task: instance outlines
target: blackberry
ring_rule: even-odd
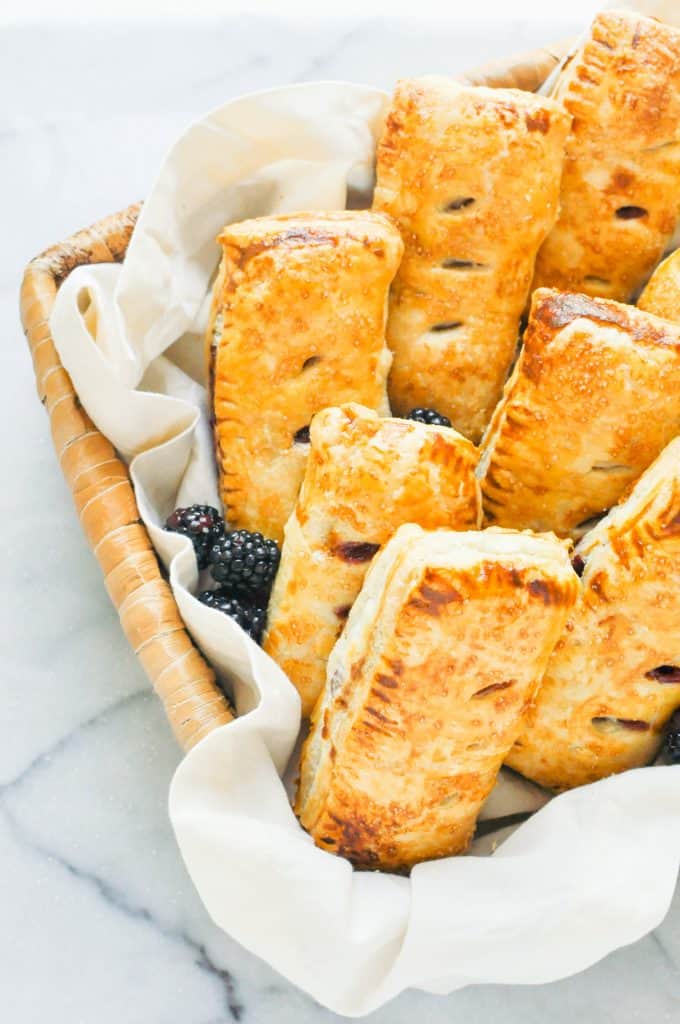
[[[165,529],[189,537],[193,544],[199,569],[207,568],[209,551],[213,545],[224,533],[224,521],[218,510],[211,506],[195,504],[188,507],[177,508],[166,520]]]
[[[214,543],[208,555],[211,575],[215,581],[243,599],[264,603],[273,582],[279,564],[280,552],[277,543],[270,539],[265,539],[261,533],[252,533],[246,530],[239,530],[226,534]]]
[[[415,408],[404,418],[430,425],[435,425],[447,427],[452,427],[450,419],[433,409],[423,408]]]
[[[665,740],[665,751],[672,762],[680,764],[680,708],[673,715],[669,723],[668,729]]]
[[[221,589],[210,591],[204,591],[198,595],[198,601],[227,615],[231,618],[258,644],[261,640],[266,620],[266,609],[262,607],[245,603]]]

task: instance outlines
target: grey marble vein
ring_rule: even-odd
[[[238,997],[236,981],[230,971],[214,962],[205,946],[191,938],[185,931],[169,929],[156,919],[148,908],[133,904],[129,901],[124,891],[117,889],[97,874],[83,869],[51,850],[30,839],[4,806],[0,811],[18,841],[29,848],[31,852],[56,864],[80,883],[91,887],[103,901],[124,915],[149,925],[167,938],[181,944],[190,951],[199,970],[206,972],[215,978],[223,989],[225,1007],[231,1020],[241,1021],[244,1008]]]
[[[39,752],[33,758],[19,773],[9,780],[0,783],[0,804],[5,796],[30,778],[35,770],[48,766],[53,759],[61,755],[75,739],[80,740],[89,729],[111,719],[113,715],[125,709],[130,705],[148,696],[148,687],[141,691],[122,698],[103,708],[89,718],[79,723],[65,735],[61,737],[47,749]]]

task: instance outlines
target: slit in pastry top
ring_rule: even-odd
[[[227,226],[218,238],[224,252],[215,285],[206,345],[212,386],[212,407],[221,496],[230,526],[258,531],[280,541],[300,486],[309,449],[307,433],[313,414],[332,403],[356,401],[384,415],[390,413],[385,386],[391,359],[385,340],[387,294],[404,249],[398,233],[387,217],[368,211],[342,211],[327,213],[304,213],[260,218]]]
[[[399,81],[377,152],[377,178],[373,206],[393,217],[402,234],[406,250],[391,293],[387,338],[395,357],[388,387],[393,410],[401,415],[418,406],[437,408],[464,435],[478,441],[496,403],[515,352],[520,319],[528,297],[536,253],[556,218],[564,145],[571,119],[556,102],[523,91],[466,86],[442,76]]]
[[[638,290],[661,257],[674,231],[680,212],[680,29],[632,12],[608,11],[598,14],[583,45],[558,76],[553,95],[574,119],[567,143],[558,221],[539,252],[533,287],[552,287],[626,301]]]
[[[320,847],[341,855],[362,867],[404,872],[420,861],[464,852],[472,837],[479,810],[494,784],[501,763],[523,727],[527,710],[577,593],[578,579],[571,567],[566,544],[553,537],[493,529],[480,532],[424,531],[413,525],[403,525],[375,559],[329,661],[326,687],[314,713],[311,731],[303,749],[296,811]]]
[[[303,715],[309,715],[324,684],[327,660],[376,553],[402,523],[411,522],[427,528],[469,529],[479,525],[481,515],[479,489],[475,474],[478,453],[472,443],[450,428],[393,418],[379,418],[374,411],[353,404],[318,412],[311,424],[311,448],[300,496],[285,529],[280,568],[273,588],[263,646],[285,671],[301,695]]]
[[[593,526],[596,519],[612,507],[680,430],[680,327],[632,307],[607,300],[540,288],[534,295],[522,351],[482,444],[479,467],[486,521],[499,526],[545,530],[576,538]]]
[[[678,436],[640,478],[629,497],[623,501],[585,537],[577,549],[583,568],[581,593],[551,659],[525,731],[505,762],[540,785],[559,790],[586,784],[615,773],[651,763],[660,748],[665,725],[680,703],[680,440]]]

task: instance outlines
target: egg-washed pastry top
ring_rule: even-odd
[[[638,308],[675,323],[680,323],[680,249],[677,249],[659,264],[650,278],[638,300],[637,304]]]
[[[552,93],[574,120],[567,143],[558,221],[538,254],[533,288],[546,286],[626,301],[638,290],[665,250],[680,215],[680,29],[632,12],[610,11],[597,14],[585,43],[566,64]]]
[[[680,327],[633,307],[581,295],[541,289],[534,293],[524,347],[482,445],[478,471],[481,479],[486,522],[508,527],[554,530],[557,534],[579,536],[593,523],[588,521],[610,509],[680,430]]]
[[[342,211],[327,213],[303,213],[254,219],[225,227],[219,238],[224,253],[215,286],[206,345],[211,378],[215,439],[221,495],[230,526],[258,531],[279,541],[300,487],[308,450],[308,428],[314,413],[331,404],[355,401],[388,415],[386,380],[391,358],[384,339],[387,293],[404,249],[398,232],[385,216],[367,211]]]
[[[325,692],[315,711],[312,729],[303,749],[296,811],[319,847],[345,856],[359,866],[402,871],[423,860],[464,852],[471,839],[479,810],[495,782],[500,765],[523,726],[524,717],[577,592],[578,578],[571,568],[566,545],[553,537],[493,529],[481,532],[424,531],[413,525],[402,526],[373,562],[342,635],[330,657]]]
[[[583,571],[581,596],[570,614],[566,629],[552,656],[529,719],[529,727],[517,741],[505,763],[541,785],[559,790],[596,781],[613,773],[648,764],[657,755],[667,721],[680,703],[680,440],[678,436],[639,480],[631,494],[587,535],[577,549],[577,564]]]
[[[404,414],[416,406],[432,407],[449,417],[457,430],[477,442],[500,395],[517,345],[520,317],[527,301],[537,250],[556,219],[565,140],[571,119],[555,101],[518,90],[464,86],[452,79],[434,76],[398,82],[378,149],[374,207],[394,217],[405,242],[405,253],[391,293],[387,338],[395,357],[389,382],[390,402],[395,413]]]
[[[479,525],[481,514],[479,486],[474,473],[478,454],[472,443],[450,428],[401,419],[379,418],[375,412],[356,405],[325,409],[312,419],[310,453],[299,499],[285,529],[281,560],[270,602],[263,647],[285,671],[301,695],[303,715],[309,715],[325,681],[327,659],[349,613],[373,557],[402,523],[411,522],[427,528],[469,529]]]

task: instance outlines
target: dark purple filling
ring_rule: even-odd
[[[615,724],[630,731],[642,732],[650,729],[650,723],[640,720],[624,719],[605,716],[603,717],[596,717],[592,719],[592,724],[596,727],[601,724],[610,723]]]
[[[334,554],[345,561],[351,563],[362,563],[371,560],[379,549],[380,545],[367,542],[353,542],[352,541],[339,543],[334,550]]]
[[[310,444],[310,426],[306,425],[297,431],[294,436],[294,443],[299,444]]]
[[[616,211],[617,218],[624,220],[638,219],[647,216],[647,210],[639,206],[631,205],[626,205],[619,207]]]
[[[492,684],[483,688],[473,694],[473,697],[478,698],[485,696],[493,692],[507,689],[513,685],[513,681],[505,681],[500,683]]]
[[[645,677],[656,681],[663,684],[680,684],[680,666],[665,664],[657,667],[645,673]]]

